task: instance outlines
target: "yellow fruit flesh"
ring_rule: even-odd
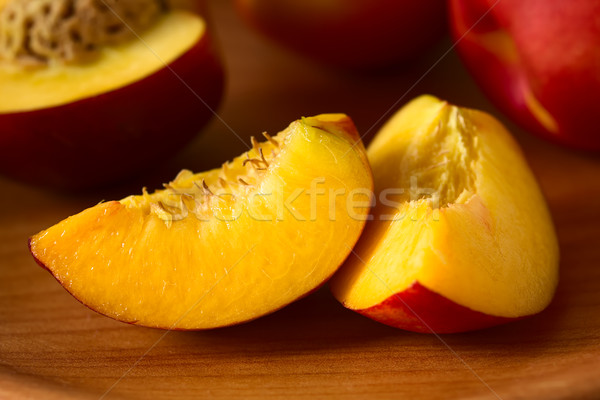
[[[386,188],[403,188],[406,192],[390,198],[397,202],[397,207],[387,207],[379,202],[375,210],[375,221],[368,224],[356,248],[356,252],[332,280],[332,289],[337,298],[351,309],[364,309],[377,305],[395,293],[402,292],[415,282],[465,307],[494,316],[515,317],[533,314],[545,308],[552,298],[558,279],[558,245],[545,201],[532,174],[516,144],[499,122],[484,113],[451,106],[432,97],[423,96],[410,103],[387,123],[368,149],[368,155],[373,169],[376,193]],[[381,221],[381,215],[389,215],[393,221]]]
[[[68,219],[33,237],[31,241],[32,254],[77,298],[89,307],[113,318],[148,326],[183,329],[199,329],[223,326],[245,321],[276,310],[314,289],[332,275],[348,254],[360,235],[368,208],[357,208],[354,216],[346,209],[348,193],[357,188],[372,189],[372,179],[362,144],[339,128],[350,120],[342,115],[323,115],[295,122],[271,141],[255,145],[248,155],[238,157],[223,168],[199,174],[184,171],[164,190],[98,205]],[[334,196],[309,194],[322,189],[344,191],[346,195]]]
[[[33,69],[26,69],[0,62],[0,113],[4,113],[33,110],[65,104],[120,88],[142,79],[165,67],[188,50],[199,41],[206,29],[204,21],[200,17],[186,11],[171,11],[159,20],[154,27],[141,33],[139,37],[118,46],[101,48],[99,58],[93,62],[77,65],[54,65]]]

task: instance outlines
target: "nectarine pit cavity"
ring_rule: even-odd
[[[165,190],[157,192],[151,195],[144,189],[142,196],[131,196],[124,200],[125,203],[144,207],[168,224],[174,221],[193,216],[202,221],[208,220],[214,217],[231,220],[235,219],[235,203],[237,198],[243,198],[258,185],[267,172],[271,164],[276,163],[277,157],[285,144],[285,131],[273,139],[267,132],[263,132],[266,142],[258,142],[253,135],[251,138],[252,148],[241,156],[229,162],[223,163],[220,169],[213,170],[208,173],[195,174],[188,170],[182,170],[172,182],[164,185]]]
[[[167,9],[166,1],[159,0],[9,0],[0,11],[0,60],[5,60],[21,66],[39,66],[54,62],[69,63],[88,61],[94,57],[101,46],[119,44],[134,37],[135,33],[150,27]]]
[[[432,129],[415,134],[400,162],[400,170],[401,178],[399,182],[401,188],[417,187],[418,193],[410,193],[413,199],[420,201],[427,199],[432,202],[431,206],[435,209],[442,208],[454,203],[462,196],[468,196],[473,193],[475,177],[472,166],[477,162],[476,138],[473,137],[472,128],[461,114],[460,109],[448,107],[441,112],[447,114],[440,118],[438,124]]]
[[[375,219],[389,222],[409,216],[412,221],[419,222],[431,212],[434,222],[438,220],[440,211],[456,203],[464,203],[476,193],[475,184],[476,180],[475,167],[479,159],[477,138],[474,132],[474,128],[457,107],[445,107],[434,124],[414,130],[409,139],[403,146],[405,150],[402,154],[382,148],[375,164],[382,173],[375,176],[376,187],[380,187],[379,200],[374,210]],[[394,187],[390,187],[389,182],[395,182]]]

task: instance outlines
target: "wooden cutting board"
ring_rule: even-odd
[[[374,76],[346,74],[318,67],[264,41],[246,28],[233,13],[230,2],[214,1],[211,9],[230,79],[221,113],[197,140],[176,158],[133,183],[83,194],[57,193],[0,178],[0,399],[135,399],[228,398],[269,399],[331,398],[420,399],[600,399],[600,158],[562,149],[537,139],[508,124],[521,144],[547,198],[556,224],[562,255],[560,284],[553,305],[534,318],[479,332],[438,337],[404,332],[381,325],[342,308],[324,289],[274,314],[244,325],[205,332],[168,332],[125,325],[89,311],[63,290],[53,278],[34,263],[27,250],[27,237],[90,205],[138,191],[143,185],[153,188],[183,168],[206,170],[243,151],[251,135],[277,131],[300,116],[326,112],[345,112],[351,115],[368,140],[388,113],[418,94],[429,92],[463,105],[481,108],[500,115],[481,95],[452,52],[432,67],[451,44],[443,43],[435,54],[411,67]]]

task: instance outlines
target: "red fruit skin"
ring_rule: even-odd
[[[593,151],[600,151],[600,131],[596,117],[600,112],[600,3],[596,0],[583,0],[572,2],[560,0],[502,0],[494,6],[495,0],[448,0],[450,30],[461,58],[481,88],[496,106],[524,128],[546,139],[575,148]],[[509,60],[502,56],[502,49],[485,42],[485,34],[501,30],[510,37],[517,54],[516,60]],[[529,90],[556,122],[556,130],[544,126],[528,108],[524,95],[524,89]],[[475,24],[491,7],[490,11],[479,23]]]
[[[489,315],[464,307],[425,287],[416,281],[407,289],[391,296],[379,304],[369,308],[355,311],[369,318],[387,325],[409,331],[420,333],[440,334],[466,332],[490,327],[518,320],[526,317],[508,318]]]
[[[0,114],[0,148],[3,154],[0,158],[0,172],[11,177],[56,188],[79,189],[110,183],[130,177],[171,156],[189,142],[211,118],[222,97],[224,82],[223,67],[206,31],[195,45],[170,64],[149,76],[124,87],[63,105],[30,111]]]
[[[446,8],[444,0],[352,0],[236,0],[237,10],[251,25],[272,39],[289,48],[312,59],[335,66],[352,69],[372,69],[408,61],[420,55],[441,39],[446,32]]]

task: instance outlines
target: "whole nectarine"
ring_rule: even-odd
[[[600,3],[596,0],[565,1],[559,0],[503,0],[499,2],[491,0],[449,0],[451,31],[457,43],[457,49],[464,62],[482,89],[497,106],[523,127],[549,140],[577,148],[596,151],[600,150],[600,132],[596,118],[600,111]]]
[[[375,68],[412,60],[426,51],[442,37],[446,30],[445,4],[444,0],[425,0],[419,1],[397,0],[236,0],[237,7],[248,22],[274,40],[301,54],[330,65],[355,69]]]

